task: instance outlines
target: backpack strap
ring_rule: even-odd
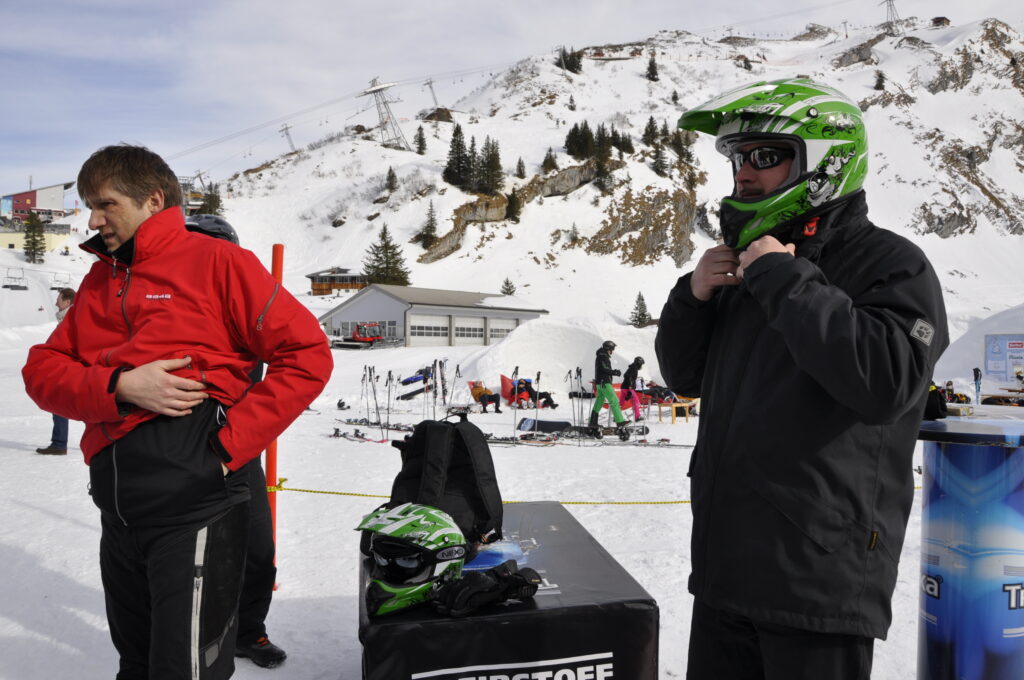
[[[474,539],[479,538],[482,543],[489,543],[502,539],[503,507],[491,453],[483,432],[476,426],[463,419],[454,426],[455,435],[461,438],[473,469],[478,493],[487,516],[479,518],[475,530],[477,534]]]

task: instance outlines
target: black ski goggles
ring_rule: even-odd
[[[790,148],[771,146],[759,146],[745,151],[737,149],[732,151],[729,155],[733,165],[734,173],[738,172],[748,161],[755,170],[765,170],[776,167],[788,159],[795,158],[796,152]]]
[[[432,578],[434,566],[439,562],[463,558],[467,555],[467,547],[463,545],[452,545],[438,551],[433,551],[402,540],[385,536],[373,535],[370,551],[374,562],[374,576],[387,583],[395,585],[414,585],[426,582]]]

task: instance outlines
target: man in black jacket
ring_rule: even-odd
[[[695,596],[687,678],[862,679],[870,677],[874,638],[884,639],[891,621],[891,598],[913,494],[912,456],[934,364],[949,342],[940,285],[925,255],[909,241],[870,223],[862,186],[869,154],[860,110],[835,89],[802,79],[752,84],[732,91],[683,114],[679,127],[716,135],[716,148],[732,160],[736,187],[720,206],[724,244],[705,251],[693,272],[679,279],[662,312],[656,346],[660,369],[674,392],[702,397],[698,440],[690,464],[693,522],[689,590]]]
[[[621,411],[620,405],[612,384],[613,376],[621,376],[621,370],[611,368],[611,355],[617,345],[613,341],[608,340],[603,342],[600,348],[596,351],[595,362],[595,398],[588,426],[589,431],[595,435],[599,430],[599,415],[605,402],[609,404],[617,427],[622,428],[627,422]]]

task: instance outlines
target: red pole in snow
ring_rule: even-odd
[[[277,439],[268,444],[266,455],[266,477],[269,488],[278,486],[277,467]],[[283,266],[284,244],[274,244],[272,254],[272,276],[279,284],[283,283]],[[267,494],[271,513],[273,535],[276,553],[276,525],[277,503],[276,490],[272,490]]]

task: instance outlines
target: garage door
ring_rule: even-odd
[[[494,344],[500,341],[517,326],[517,319],[491,319],[489,325],[489,331],[490,335],[489,344]]]
[[[459,346],[485,345],[484,332],[485,321],[483,317],[460,317],[456,316],[454,326],[454,344]]]
[[[415,347],[436,346],[449,346],[449,317],[445,315],[422,315],[414,314],[409,316],[409,327],[407,333],[409,346]]]

